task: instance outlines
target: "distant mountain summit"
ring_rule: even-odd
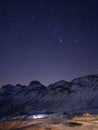
[[[27,86],[25,86],[18,84],[14,86],[9,84],[4,86],[0,88],[0,118],[3,118],[8,116],[12,116],[12,117],[20,115],[40,114],[41,113],[58,113],[77,114],[81,114],[86,112],[93,113],[98,113],[98,75],[88,75],[90,76],[86,76],[79,78],[75,79],[70,82],[65,81],[63,80],[47,86],[45,86],[38,81],[33,81]]]

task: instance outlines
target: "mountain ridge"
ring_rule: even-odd
[[[97,110],[93,112],[98,112],[98,76],[97,74],[95,75],[90,75],[81,77],[74,79],[70,82],[68,82],[64,80],[59,81],[53,84],[51,84],[47,86],[45,86],[38,81],[31,81],[29,85],[27,86],[22,85],[18,84],[14,86],[9,84],[7,85],[2,86],[0,89],[0,118],[10,116],[25,115],[37,113],[62,113],[64,112],[69,114],[70,113],[84,113],[82,112],[86,110],[88,111]]]

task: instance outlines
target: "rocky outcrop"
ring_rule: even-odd
[[[14,86],[9,84],[4,86],[0,88],[0,118],[6,117],[9,116],[26,115],[28,115],[38,113],[61,113],[65,112],[67,113],[78,112],[88,110],[98,110],[98,75],[90,75],[88,76],[87,76],[75,79],[73,81],[69,82],[67,82],[63,80],[53,84],[51,84],[48,86],[47,87],[43,85],[38,81],[33,81],[27,86],[18,85]]]

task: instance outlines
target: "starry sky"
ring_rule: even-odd
[[[44,84],[47,85],[54,82],[61,80],[65,80],[69,81],[76,77],[80,77],[85,75],[94,74],[98,74],[98,0],[1,0],[0,3],[0,86],[8,83],[15,84],[19,83],[27,85],[33,80],[38,80]]]

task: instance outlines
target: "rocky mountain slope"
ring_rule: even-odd
[[[33,81],[27,86],[18,85],[14,86],[9,84],[4,86],[0,88],[0,118],[11,116],[13,117],[19,115],[27,115],[41,113],[65,113],[69,114],[74,113],[82,113],[86,111],[87,112],[98,113],[98,75],[90,75],[88,76],[87,76],[75,79],[70,82],[62,81],[56,82],[58,83],[51,84],[48,86],[47,87],[43,85],[38,81]]]

